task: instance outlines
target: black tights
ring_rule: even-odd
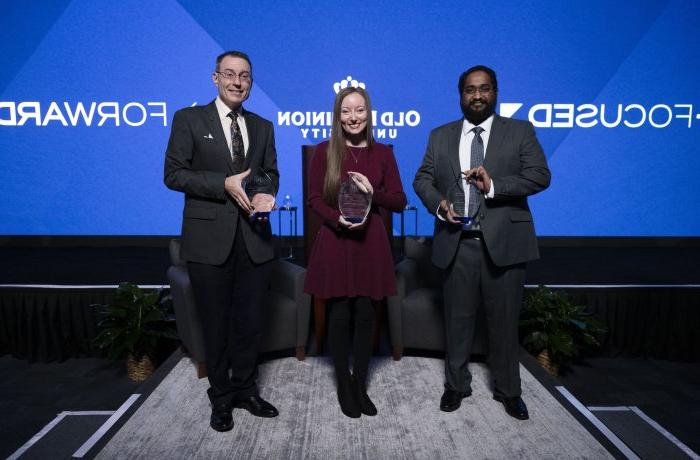
[[[369,362],[372,352],[372,342],[375,324],[375,314],[374,307],[370,299],[365,297],[349,298],[344,297],[330,299],[326,302],[329,319],[329,339],[330,350],[333,360],[337,380],[349,379],[350,323],[352,312],[354,316],[353,363],[353,373],[356,380],[363,386],[366,382]]]

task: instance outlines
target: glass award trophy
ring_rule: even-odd
[[[447,197],[448,204],[455,217],[456,220],[467,226],[472,224],[474,220],[473,216],[468,216],[468,203],[466,200],[466,195],[463,186],[463,180],[459,180],[448,190]]]
[[[371,196],[359,187],[351,177],[349,179],[341,183],[338,198],[339,209],[344,219],[351,223],[361,223],[367,216],[371,207]]]
[[[269,219],[270,212],[273,210],[275,203],[275,188],[271,177],[261,168],[257,168],[250,173],[246,178],[243,187],[254,209],[250,214],[251,219]]]

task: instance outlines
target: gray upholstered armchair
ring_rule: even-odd
[[[264,296],[264,307],[267,320],[261,347],[262,352],[281,350],[294,347],[297,359],[304,360],[310,320],[310,297],[302,291],[306,269],[282,260],[274,260],[268,292]],[[180,259],[180,239],[173,239],[170,243],[170,258],[172,264],[167,271],[175,313],[178,333],[182,344],[196,365],[199,378],[206,376],[205,357],[201,326],[185,262]]]
[[[404,348],[411,348],[438,351],[445,351],[444,314],[443,310],[442,277],[441,271],[433,265],[430,259],[431,248],[424,238],[418,239],[407,237],[404,244],[405,259],[396,265],[397,295],[388,298],[388,319],[394,360],[400,360],[403,354]],[[472,353],[484,355],[487,351],[487,343],[485,317],[481,310],[478,314]]]

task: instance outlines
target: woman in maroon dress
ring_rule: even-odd
[[[399,213],[405,206],[406,201],[394,156],[390,148],[374,141],[372,130],[372,113],[369,97],[364,89],[348,87],[341,90],[335,100],[330,140],[316,146],[309,173],[309,206],[322,218],[324,223],[316,236],[308,264],[305,291],[319,298],[325,299],[329,322],[328,337],[335,369],[338,397],[341,409],[345,415],[355,418],[361,414],[376,415],[377,410],[366,392],[366,382],[375,324],[375,314],[372,302],[397,293],[391,249],[379,207]],[[341,215],[338,205],[338,195],[341,183],[347,180],[354,181],[361,190],[371,195],[372,207],[366,218],[361,223],[351,223]],[[353,362],[353,374],[349,369],[350,339],[350,320],[354,315]]]

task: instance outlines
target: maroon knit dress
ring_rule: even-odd
[[[309,175],[309,205],[312,211],[318,214],[324,221],[315,239],[308,263],[304,291],[319,298],[363,296],[378,300],[397,293],[393,260],[386,230],[378,206],[398,213],[407,205],[395,159],[390,148],[383,144],[376,143],[370,148],[350,147],[341,166],[341,182],[349,178],[347,171],[359,172],[366,176],[374,189],[372,205],[367,224],[362,230],[348,230],[339,225],[340,210],[330,206],[322,199],[328,141],[317,145],[311,164]]]

